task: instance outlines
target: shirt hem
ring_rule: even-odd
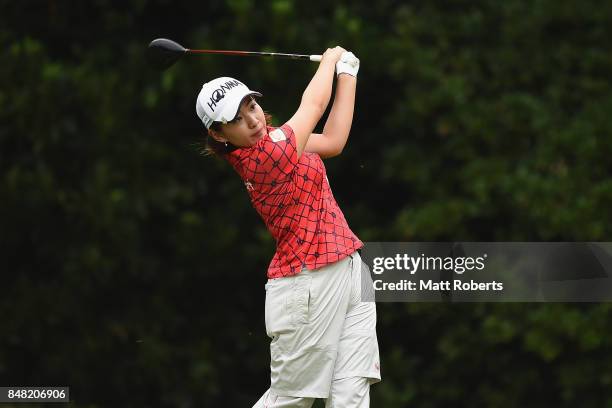
[[[342,260],[356,252],[364,246],[363,242],[358,241],[357,245],[340,254],[338,259],[335,260],[319,266],[315,268],[313,268],[306,263],[302,263],[302,267],[297,267],[296,269],[297,271],[293,273],[276,275],[276,273],[270,273],[270,270],[268,268],[267,274],[267,278],[274,279],[293,276],[297,275],[305,268],[311,270],[316,270]],[[277,268],[276,271],[280,271],[280,268]]]

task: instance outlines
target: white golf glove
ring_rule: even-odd
[[[342,72],[350,75],[356,77],[359,69],[360,61],[352,52],[346,51],[341,56],[340,60],[336,64],[336,72],[339,76]]]

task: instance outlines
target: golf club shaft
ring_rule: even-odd
[[[245,51],[223,50],[206,50],[186,49],[184,52],[194,54],[219,54],[224,55],[247,56],[263,56],[281,58],[304,60],[308,60],[317,62],[321,61],[322,55],[313,55],[291,54],[283,53],[263,52]]]

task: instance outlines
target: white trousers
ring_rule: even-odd
[[[362,267],[360,255],[356,252],[350,256],[335,263],[316,270],[305,270],[294,276],[268,280],[266,287],[266,300],[265,315],[267,335],[272,339],[270,345],[271,367],[271,387],[253,407],[310,407],[316,398],[326,399],[327,407],[369,407],[369,385],[381,380],[378,345],[376,334],[376,308],[374,302],[361,302],[362,283],[371,288],[371,278],[367,269]]]
[[[326,400],[325,408],[369,408],[370,397],[369,397],[370,379],[363,377],[350,377],[332,381],[331,394]],[[268,389],[253,408],[310,408],[313,404],[316,398],[277,396]]]

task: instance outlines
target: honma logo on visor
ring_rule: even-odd
[[[239,81],[234,79],[221,84],[219,88],[215,89],[212,93],[207,104],[213,113],[217,105],[226,95],[227,92],[233,88],[239,86],[246,86]]]

